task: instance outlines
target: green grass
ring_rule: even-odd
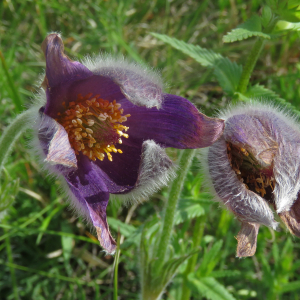
[[[67,54],[74,59],[79,59],[88,54],[103,52],[123,55],[136,62],[143,62],[161,71],[166,85],[165,91],[187,97],[203,111],[210,115],[230,101],[216,82],[211,71],[201,66],[187,56],[155,39],[150,32],[162,33],[215,51],[243,64],[254,40],[230,44],[222,44],[222,36],[261,8],[261,1],[224,0],[212,1],[110,0],[68,1],[62,0],[0,1],[0,49],[1,53],[0,82],[0,132],[4,130],[18,112],[29,105],[44,69],[45,63],[40,46],[47,33],[55,31],[62,33]],[[12,179],[19,179],[21,188],[0,227],[0,299],[112,299],[114,290],[113,275],[114,258],[105,256],[94,237],[95,233],[82,220],[75,217],[59,192],[59,183],[47,177],[28,150],[27,141],[32,133],[28,132],[16,145],[5,166],[7,172]],[[221,209],[201,187],[202,180],[199,174],[199,163],[195,160],[186,181],[182,198],[200,202],[205,214],[205,226],[195,270],[196,278],[212,277],[225,286],[236,299],[298,299],[300,287],[300,241],[285,231],[274,232],[265,227],[260,228],[257,252],[254,258],[239,259],[235,258],[236,241],[234,237],[238,234],[239,223],[230,213]],[[159,226],[161,209],[168,194],[166,189],[151,198],[147,203],[132,207],[124,207],[114,201],[110,203],[108,209],[113,236],[117,237],[118,224],[115,219],[128,223],[121,232],[125,237],[118,265],[118,299],[139,299],[138,248],[141,227],[149,219],[155,226]],[[294,32],[280,39],[268,42],[261,55],[250,82],[263,84],[300,109],[300,89],[299,36]],[[176,254],[187,254],[191,247],[195,219],[184,219],[177,224],[173,239],[173,247]],[[180,299],[180,288],[187,263],[185,263],[167,290],[164,299]],[[221,250],[214,255],[208,253],[222,243]],[[197,289],[192,289],[192,299],[200,299]],[[170,151],[170,155],[176,160],[177,151]],[[204,275],[201,265],[208,272]]]

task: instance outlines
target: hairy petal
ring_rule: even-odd
[[[109,78],[115,82],[120,88],[125,97],[134,104],[139,106],[154,107],[160,107],[163,99],[162,94],[162,87],[161,83],[162,81],[159,75],[152,71],[133,63],[129,63],[123,59],[115,59],[107,56],[105,57],[100,56],[94,60],[88,57],[84,62],[94,74],[103,76]]]
[[[142,139],[152,139],[164,147],[172,147],[181,149],[188,148],[200,148],[209,146],[215,142],[221,135],[224,129],[224,121],[220,119],[210,118],[199,112],[191,102],[182,97],[173,95],[165,94],[163,104],[161,109],[140,107],[135,106],[125,100],[121,102],[125,112],[131,114],[125,125],[129,127],[129,135],[135,138]]]
[[[281,143],[277,154],[274,160],[274,166],[273,170],[276,182],[274,191],[274,195],[277,213],[281,213],[289,210],[297,198],[300,187],[300,144],[295,142],[286,141]]]
[[[248,151],[264,166],[272,165],[273,159],[278,147],[278,143],[273,139],[258,118],[244,114],[241,114],[230,117],[226,122],[226,128],[224,132],[224,136],[226,141],[230,141],[234,145],[244,148]]]
[[[279,215],[282,220],[288,228],[290,232],[300,238],[300,198],[299,195],[297,199],[289,211],[284,211],[286,212],[279,213]]]
[[[138,201],[142,199],[147,199],[149,195],[157,191],[163,186],[167,185],[168,181],[176,176],[175,169],[172,162],[165,152],[166,151],[162,148],[152,140],[148,140],[143,143],[142,148],[142,154],[138,172],[138,177],[134,187],[131,191],[121,196],[124,198],[130,200],[134,200]]]
[[[269,107],[262,107],[262,109],[252,110],[248,111],[246,110],[242,113],[232,116],[226,120],[226,128],[224,132],[225,139],[240,147],[244,148],[255,156],[262,166],[268,166],[272,164],[274,177],[276,181],[274,192],[274,197],[277,213],[288,211],[296,199],[300,188],[300,134],[288,121],[284,115],[280,115],[277,111]]]
[[[232,169],[228,160],[226,143],[223,137],[209,148],[208,157],[208,163],[210,176],[212,180],[215,191],[224,204],[237,216],[237,218],[243,222],[263,224],[272,228],[275,230],[278,224],[274,219],[273,213],[264,199],[255,193],[247,189],[244,184],[239,181],[235,173]]]

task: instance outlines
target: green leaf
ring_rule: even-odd
[[[215,243],[214,244],[210,250],[204,254],[200,267],[197,273],[202,276],[206,276],[210,275],[210,274],[217,263],[219,259],[217,257],[220,252],[223,242],[224,241],[220,240]]]
[[[195,45],[189,44],[166,35],[159,34],[155,33],[150,33],[155,37],[177,49],[194,59],[203,66],[210,67],[214,69],[214,74],[220,85],[226,93],[233,93],[236,91],[242,71],[242,66],[234,62],[232,62],[227,58],[225,58],[221,55],[210,50]]]
[[[228,43],[239,41],[255,36],[261,37],[265,39],[270,39],[271,37],[270,35],[262,32],[262,26],[260,17],[257,15],[255,15],[249,19],[244,23],[238,26],[238,28],[234,29],[223,37],[223,42]]]
[[[291,282],[283,284],[279,290],[279,293],[285,293],[293,291],[298,290],[300,289],[300,281],[293,281],[295,282]]]
[[[156,235],[154,231],[149,237],[147,231],[152,222],[147,222],[144,226],[143,230],[141,234],[141,240],[139,252],[140,271],[141,277],[142,299],[157,299],[161,294],[174,276],[179,266],[187,259],[201,250],[199,249],[195,250],[188,254],[180,257],[172,258],[165,262],[161,262],[161,265],[159,269],[155,268],[157,264],[157,260],[156,253],[154,245],[156,241],[152,241]]]
[[[71,257],[71,253],[74,245],[74,241],[72,237],[64,236],[62,236],[61,239],[63,254],[65,261],[69,261],[69,260]],[[69,224],[65,222],[61,222],[61,231],[63,232],[72,233],[72,229]]]
[[[241,274],[241,272],[237,270],[224,270],[220,271],[214,271],[210,273],[210,277],[217,278],[221,278],[226,277],[226,278],[230,277],[234,277],[242,275]]]
[[[279,16],[281,20],[284,20],[290,22],[299,22],[300,20],[300,8],[299,1],[297,0],[282,0],[278,1],[268,0],[266,2],[271,8],[273,12]]]
[[[188,277],[188,283],[191,289],[196,292],[200,294],[208,299],[213,300],[235,300],[235,298],[229,293],[225,287],[213,278],[211,277],[197,278],[194,273],[190,273]]]
[[[1,186],[0,191],[0,214],[3,212],[11,206],[14,201],[17,194],[18,194],[19,188],[19,179],[13,180],[10,177],[6,170],[4,168],[4,181]],[[1,215],[0,215],[0,219],[1,219]]]
[[[277,22],[276,27],[275,29],[280,33],[284,33],[290,31],[300,31],[300,22],[295,23],[291,22],[287,22],[282,20]]]
[[[51,210],[50,214],[45,218],[44,218],[42,223],[40,227],[40,229],[45,230],[47,229],[50,222],[55,215],[62,209],[63,209],[63,206],[59,206],[52,210]],[[37,238],[36,242],[37,246],[40,242],[44,234],[44,232],[40,232]]]
[[[133,226],[122,222],[122,221],[115,219],[111,217],[107,217],[107,220],[110,227],[116,231],[119,231],[120,229],[120,233],[126,237],[129,237],[134,231],[135,233],[136,228]]]
[[[262,12],[261,21],[263,26],[266,27],[267,27],[271,20],[273,15],[272,13],[272,9],[268,6],[267,5],[263,7]]]
[[[143,229],[143,225],[141,225],[133,232],[132,233],[121,245],[120,249],[125,249],[131,246],[131,245],[135,245],[138,246],[140,242],[141,234]]]
[[[175,214],[175,218],[174,219],[175,225],[177,225],[185,221],[186,220],[194,218],[205,214],[205,210],[204,209],[197,201],[189,199],[181,199],[179,202],[177,210]]]
[[[261,85],[257,84],[248,89],[244,96],[240,94],[239,95],[240,99],[244,101],[248,101],[252,99],[266,100],[270,100],[280,105],[285,107],[290,110],[298,116],[300,117],[300,113],[298,109],[274,92],[268,89]]]

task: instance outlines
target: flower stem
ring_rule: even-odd
[[[257,39],[248,57],[245,65],[237,88],[237,92],[243,94],[246,92],[247,88],[251,75],[256,64],[259,56],[263,48],[264,44],[266,40],[262,38],[257,38]],[[275,26],[277,22],[277,17],[273,17],[269,24],[264,31],[266,33],[271,33]]]
[[[187,149],[183,150],[179,159],[179,167],[177,176],[173,182],[171,186],[168,200],[166,204],[163,221],[163,225],[158,245],[157,252],[157,265],[155,269],[158,270],[162,267],[166,257],[168,247],[170,240],[173,227],[174,221],[175,212],[177,205],[183,186],[186,176],[196,151],[195,149]]]
[[[118,300],[118,268],[120,253],[120,240],[121,236],[119,231],[118,233],[117,244],[116,255],[115,253],[114,270],[114,287],[113,298],[114,300]]]
[[[191,291],[188,287],[188,278],[187,280],[188,275],[194,271],[197,262],[198,254],[194,254],[188,261],[188,263],[185,271],[183,275],[184,276],[182,286],[182,293],[181,300],[189,300],[190,298]],[[195,224],[193,228],[193,243],[194,249],[198,247],[200,245],[204,230],[206,217],[204,214],[203,216],[199,216],[196,220]]]
[[[24,131],[30,127],[30,124],[29,119],[32,114],[32,111],[37,109],[36,108],[32,108],[28,110],[17,116],[15,120],[4,130],[0,139],[0,171],[2,170],[3,166],[8,155],[11,151],[13,146],[17,140]]]

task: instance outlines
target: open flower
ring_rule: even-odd
[[[224,128],[223,120],[209,118],[202,114],[187,100],[181,97],[162,93],[161,80],[156,73],[122,60],[115,60],[109,57],[99,57],[94,60],[87,58],[83,64],[69,59],[63,52],[63,42],[58,34],[49,34],[42,45],[46,60],[46,75],[42,85],[45,91],[41,96],[43,103],[39,109],[39,116],[36,122],[37,138],[35,148],[42,148],[42,157],[51,173],[63,177],[66,191],[75,209],[91,221],[96,230],[101,245],[109,254],[114,252],[116,244],[109,231],[106,215],[109,194],[125,195],[131,199],[145,198],[166,183],[173,173],[172,162],[164,151],[164,147],[187,148],[196,148],[209,146],[220,137]]]
[[[237,251],[237,257],[251,256],[255,253],[257,237],[260,224],[276,229],[278,224],[274,219],[272,208],[277,212],[292,234],[300,237],[300,199],[299,195],[300,183],[300,134],[299,125],[289,116],[270,106],[257,103],[253,103],[233,108],[220,115],[225,121],[224,135],[206,151],[204,160],[209,174],[210,185],[213,186],[217,199],[225,204],[236,216],[242,223],[242,227],[237,237],[238,244]]]

